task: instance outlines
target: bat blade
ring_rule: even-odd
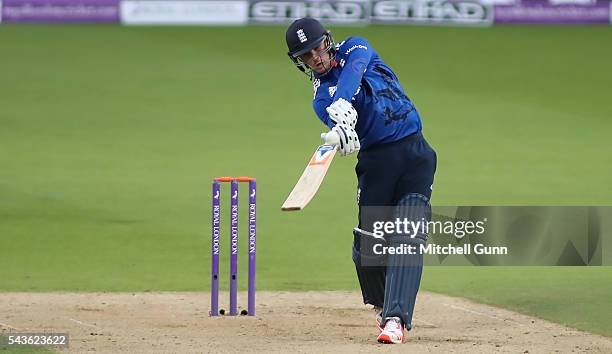
[[[336,153],[336,147],[332,145],[321,145],[316,150],[295,186],[280,209],[284,211],[293,211],[302,210],[312,199],[318,190]]]

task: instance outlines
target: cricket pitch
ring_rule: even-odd
[[[210,293],[0,293],[0,334],[30,332],[68,332],[70,336],[70,348],[53,349],[59,352],[136,353],[207,353],[244,352],[248,353],[295,352],[301,353],[320,352],[360,353],[381,351],[421,353],[430,352],[471,352],[480,353],[503,352],[521,353],[560,352],[612,352],[612,338],[595,335],[503,309],[474,303],[468,300],[423,292],[419,294],[415,314],[414,329],[408,333],[402,345],[381,345],[376,342],[377,330],[372,309],[361,304],[360,294],[356,292],[329,291],[325,292],[258,292],[257,297],[257,317],[208,317]],[[220,306],[226,308],[227,293],[222,293]],[[246,293],[239,293],[239,304],[245,304]]]

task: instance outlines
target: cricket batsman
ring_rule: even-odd
[[[313,108],[319,119],[331,130],[321,136],[324,140],[337,142],[338,153],[344,156],[356,153],[358,162],[355,169],[358,181],[359,225],[352,231],[354,236],[352,253],[364,303],[374,305],[379,333],[376,339],[382,343],[403,343],[404,329],[411,330],[413,312],[421,278],[423,262],[422,254],[402,255],[380,255],[373,246],[382,242],[387,246],[408,245],[417,246],[426,242],[427,234],[416,230],[409,236],[393,233],[380,238],[375,237],[367,210],[371,207],[391,207],[394,217],[416,220],[430,219],[430,201],[437,160],[436,153],[423,137],[420,116],[412,101],[406,94],[397,77],[365,39],[358,37],[350,37],[339,43],[335,43],[330,32],[314,18],[300,18],[287,28],[286,37],[289,57],[298,69],[307,75],[312,82],[314,91]]]

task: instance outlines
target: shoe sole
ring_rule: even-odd
[[[388,335],[384,334],[380,334],[377,339],[379,343],[388,344],[400,344],[403,342],[403,338],[399,340],[397,340]]]

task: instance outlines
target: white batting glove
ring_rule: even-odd
[[[360,144],[358,136],[355,130],[351,126],[344,124],[337,124],[327,133],[321,134],[321,137],[327,145],[328,144],[337,145],[339,153],[344,156],[354,153],[360,149]]]
[[[344,99],[340,98],[334,102],[329,106],[326,109],[331,119],[337,124],[342,124],[352,126],[350,127],[355,128],[358,116],[356,111],[350,102],[349,102]]]

